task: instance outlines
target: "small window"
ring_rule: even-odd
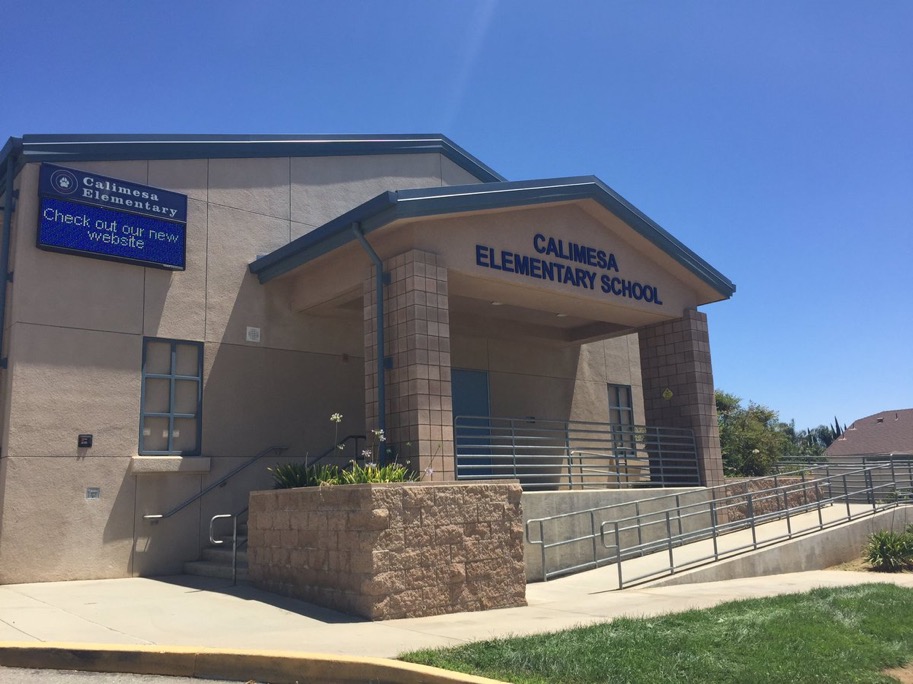
[[[608,385],[609,403],[609,422],[614,425],[630,426],[634,426],[634,415],[631,394],[631,387],[624,385],[612,385]]]
[[[633,452],[636,448],[636,436],[634,426],[634,413],[630,386],[609,384],[608,389],[609,421],[616,453],[627,451]]]
[[[203,343],[149,338],[145,338],[143,352],[141,416],[139,447],[139,453],[145,455],[176,455],[192,456],[200,454]]]

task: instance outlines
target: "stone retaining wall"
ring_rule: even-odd
[[[822,492],[819,484],[805,484],[802,478],[793,476],[776,478],[772,477],[750,480],[726,479],[726,497],[738,497],[725,502],[729,522],[748,518],[748,493],[755,493],[778,487],[790,486],[785,497],[781,491],[776,497],[772,493],[758,494],[752,497],[752,509],[755,515],[767,514],[810,504],[827,497],[827,492]],[[746,495],[743,499],[740,495]]]
[[[526,605],[520,485],[516,484],[439,484],[409,483],[331,486],[251,492],[248,531],[249,578],[259,588],[375,620],[422,616]]]

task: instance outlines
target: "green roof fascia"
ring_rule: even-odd
[[[17,170],[25,163],[45,161],[64,164],[70,161],[97,161],[151,159],[240,158],[273,157],[309,157],[398,154],[440,153],[483,182],[500,182],[505,178],[441,134],[351,135],[168,135],[56,135],[26,135],[21,138],[11,138],[0,154],[0,163],[5,164],[6,156],[13,150],[9,143],[18,139]]]
[[[732,282],[695,253],[594,176],[511,182],[504,182],[385,192],[269,254],[259,258],[250,265],[250,270],[264,284],[355,239],[352,227],[355,223],[366,234],[400,219],[451,214],[489,209],[506,208],[589,199],[597,202],[726,298],[731,297],[736,288]]]
[[[11,158],[17,160],[21,151],[22,142],[20,138],[10,137],[0,151],[0,193],[6,186],[6,176],[8,160]]]

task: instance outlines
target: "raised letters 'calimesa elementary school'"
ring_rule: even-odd
[[[341,464],[361,458],[374,430],[384,430],[387,453],[434,481],[519,480],[526,492],[713,485],[722,483],[707,318],[697,307],[730,298],[736,287],[724,276],[594,176],[511,182],[441,135],[339,136],[122,136],[28,135],[9,139],[0,152],[2,224],[0,302],[0,583],[174,574],[207,546],[211,516],[241,511],[253,490],[272,488],[268,466],[295,460]]]

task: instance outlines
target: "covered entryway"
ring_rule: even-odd
[[[556,485],[561,481],[598,482],[613,472],[617,483],[655,480],[655,454],[667,447],[674,433],[693,443],[688,480],[715,485],[723,477],[715,416],[706,316],[695,307],[730,297],[735,287],[717,271],[593,177],[517,183],[497,183],[385,193],[252,264],[251,271],[299,310],[319,315],[360,317],[364,322],[366,428],[383,428],[390,442],[409,446],[420,470],[433,469],[435,479],[449,480],[475,473],[498,477],[503,461],[492,448],[504,434],[499,415],[541,426],[550,421],[564,425],[562,431],[548,427],[546,441],[562,452],[532,469],[540,482]],[[610,424],[609,384],[631,388],[633,420],[607,428],[614,449],[593,450],[583,424]],[[461,402],[467,401],[468,417],[481,410],[481,386],[471,390],[472,379],[485,376],[488,386],[487,420],[473,427],[460,424]],[[455,459],[461,441],[469,450],[461,467]],[[481,453],[480,436],[488,436],[487,453]]]

